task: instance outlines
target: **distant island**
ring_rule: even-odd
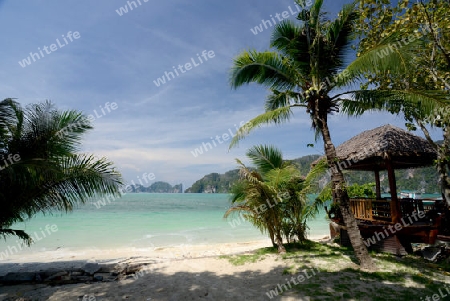
[[[398,170],[395,171],[397,182],[398,191],[405,190],[426,193],[439,193],[439,178],[435,167],[425,167],[425,168]],[[239,169],[234,169],[223,174],[213,173],[206,175],[201,179],[196,181],[191,187],[185,190],[185,193],[229,193],[231,187],[235,182],[239,180]],[[353,171],[349,172],[345,172],[345,174],[348,185],[375,182],[374,176],[372,172],[360,171]],[[320,155],[308,155],[292,160],[287,160],[294,163],[300,171],[302,175],[306,175],[309,171],[311,167],[311,163],[318,159]],[[381,184],[382,192],[386,193],[390,190],[386,172],[380,172]],[[322,188],[330,179],[326,175],[319,180],[320,188]]]
[[[144,187],[143,185],[136,184],[138,185],[131,185],[131,193],[181,193],[183,192],[183,188],[182,184],[178,184],[173,186],[166,182],[160,181],[159,181],[152,184],[148,187]]]
[[[235,182],[239,180],[239,169],[235,169],[229,171],[224,174],[214,173],[209,174],[205,176],[201,179],[197,181],[189,188],[185,190],[185,193],[228,193],[231,187]]]
[[[417,169],[395,170],[396,175],[398,190],[405,190],[426,193],[439,193],[440,190],[438,181],[439,177],[434,167],[426,167]],[[198,180],[190,187],[184,191],[186,193],[229,193],[233,184],[239,180],[239,169],[233,169],[222,174],[218,173],[211,173]],[[160,181],[151,184],[148,188],[141,185],[131,185],[131,193],[183,193],[183,185],[181,184],[172,185],[166,182]],[[345,174],[348,185],[375,182],[373,172],[358,171],[346,171]],[[308,155],[292,160],[288,160],[296,165],[302,175],[306,176],[310,169],[312,163],[320,157],[319,155]],[[390,190],[386,172],[381,172],[380,175],[382,192],[386,193]],[[319,188],[321,188],[331,179],[325,174],[319,181]]]

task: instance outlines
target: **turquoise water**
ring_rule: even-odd
[[[224,220],[223,215],[230,205],[227,194],[146,194],[128,194],[99,208],[92,203],[84,204],[69,214],[39,215],[24,223],[15,224],[12,228],[17,229],[23,229],[37,239],[33,247],[23,251],[38,251],[55,250],[59,248],[71,250],[90,249],[108,249],[125,247],[144,248],[151,247],[174,246],[188,244],[204,244],[255,241],[268,238],[263,235],[248,222],[242,222],[234,227],[230,225],[234,217]],[[325,213],[321,212],[316,219],[309,222],[311,236],[323,236],[328,235],[328,224],[325,218]],[[0,251],[5,250],[8,246],[17,245],[17,238],[13,237],[0,242]],[[53,232],[49,228],[55,224],[58,230]]]

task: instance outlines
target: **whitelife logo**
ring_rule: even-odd
[[[190,62],[188,62],[183,65],[179,64],[178,67],[173,66],[173,71],[176,73],[166,71],[163,75],[163,76],[153,81],[156,86],[159,87],[169,81],[178,77],[182,74],[186,73],[188,71],[193,69],[193,67],[197,67],[199,66],[210,59],[214,58],[216,56],[215,55],[214,51],[210,50],[211,51],[204,50],[201,55],[197,53],[197,61],[193,58],[191,58]],[[181,74],[178,72],[179,70]]]
[[[38,241],[40,241],[48,236],[49,236],[58,231],[58,228],[56,224],[51,225],[47,224],[45,227],[45,232],[41,227],[40,230],[40,234],[38,232],[34,232],[30,237],[32,238],[33,244]],[[23,250],[24,243],[22,242],[16,241],[17,247],[15,246],[8,246],[8,247],[5,251],[1,252],[0,253],[0,260],[3,260],[14,254],[18,253]],[[40,236],[41,233],[42,236]]]
[[[80,32],[76,31],[72,33],[72,31],[69,31],[66,36],[63,33],[62,38],[63,42],[62,43],[58,37],[56,40],[56,44],[54,43],[49,46],[45,45],[42,50],[39,46],[38,48],[38,52],[36,53],[30,52],[30,55],[26,58],[21,61],[18,62],[21,67],[24,68],[39,60],[44,57],[45,57],[45,54],[48,55],[64,47],[69,44],[69,40],[71,42],[78,39],[81,37]]]
[[[109,103],[111,102],[106,102],[103,106],[99,106],[101,113],[97,112],[97,109],[93,110],[94,115],[93,113],[87,116],[87,120],[91,123],[92,123],[97,119],[99,119],[105,116],[118,108],[118,104],[115,102]],[[61,129],[56,135],[57,136],[61,138],[62,137],[63,137],[72,131],[76,129],[85,125],[85,121],[84,120],[69,125]]]
[[[304,1],[299,2],[299,4],[295,3],[294,5],[296,10],[292,9],[291,5],[288,7],[288,11],[284,11],[281,13],[276,13],[275,16],[271,15],[269,20],[265,20],[263,19],[259,25],[252,28],[249,30],[255,35],[257,35],[265,30],[274,26],[285,19],[287,19],[292,16],[298,15],[301,11],[307,7],[310,7],[312,4],[312,0],[306,0],[308,1],[302,0]]]
[[[235,136],[239,129],[235,123],[236,134],[230,129],[227,130],[229,131],[224,133],[220,136],[216,134],[215,138],[211,137],[210,136],[211,142],[203,142],[200,146],[199,148],[195,148],[191,153],[195,158],[209,151],[218,146],[218,145],[216,141],[220,144],[222,144]],[[246,121],[241,121],[239,125],[240,127],[244,127],[244,126],[248,127],[252,126],[250,121],[244,122]]]
[[[8,153],[7,159],[5,156],[1,155],[0,156],[0,170],[3,170],[11,165],[16,163],[20,161],[21,159],[19,154],[14,154],[14,155],[10,153],[9,155]]]
[[[405,222],[405,218],[400,219],[401,223],[397,223],[393,226],[394,225],[389,225],[387,230],[385,227],[382,232],[375,232],[375,234],[371,237],[364,241],[363,241],[366,246],[369,247],[372,245],[374,245],[379,241],[383,240],[387,238],[392,234],[393,235],[398,231],[402,231],[403,227],[407,227],[422,219],[426,216],[425,212],[421,211],[419,212],[413,212],[411,216],[407,216],[409,223]],[[389,228],[389,230],[391,233],[387,232]],[[410,218],[414,218],[414,221]]]
[[[120,16],[124,16],[122,15],[129,13],[127,12],[132,11],[137,8],[138,8],[138,3],[140,7],[141,6],[143,5],[142,2],[146,3],[150,1],[148,0],[138,0],[134,1],[127,1],[127,4],[124,6],[116,10],[116,13]]]
[[[291,279],[286,278],[286,284],[278,284],[276,288],[265,293],[269,297],[269,299],[272,299],[293,288],[294,285],[298,285],[306,280],[310,279],[311,278],[316,275],[315,269],[320,274],[320,270],[313,268],[309,270],[313,273],[309,275],[308,270],[302,270],[303,274],[301,274],[296,277],[292,276]]]

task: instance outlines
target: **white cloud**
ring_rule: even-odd
[[[194,149],[229,130],[235,131],[235,124],[248,120],[263,112],[266,89],[257,85],[231,90],[228,81],[232,58],[246,48],[269,49],[270,30],[256,36],[249,30],[271,14],[285,10],[293,1],[274,2],[253,0],[246,2],[235,0],[216,2],[205,1],[189,2],[174,0],[143,5],[120,18],[114,10],[127,3],[122,0],[100,0],[87,3],[47,0],[27,3],[27,9],[13,1],[5,2],[0,13],[0,35],[11,47],[3,49],[0,65],[0,92],[3,97],[16,97],[24,104],[50,99],[60,108],[81,110],[88,114],[108,102],[117,102],[120,108],[94,121],[95,130],[87,136],[82,150],[107,157],[115,162],[127,179],[135,178],[140,172],[153,172],[161,181],[191,183],[210,172],[222,172],[235,167],[234,157],[244,158],[246,149],[254,144],[265,143],[277,145],[289,159],[321,150],[321,142],[317,143],[316,149],[306,148],[307,143],[315,143],[309,118],[304,111],[296,110],[290,123],[257,130],[240,143],[240,147],[228,152],[228,145],[222,144],[196,158],[190,153]],[[360,131],[386,123],[403,124],[402,118],[384,114],[372,114],[360,119],[348,119],[342,116],[330,117],[330,126],[333,138],[337,145]],[[18,61],[39,47],[48,44],[69,30],[77,30],[82,34],[80,39],[26,68],[20,68]],[[203,49],[215,51],[216,57],[158,88],[152,82],[176,65],[185,63]],[[325,6],[333,4],[326,0]]]

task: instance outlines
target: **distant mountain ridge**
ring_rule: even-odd
[[[182,184],[178,184],[173,186],[166,182],[159,181],[154,183],[153,183],[148,187],[143,187],[145,186],[139,184],[135,185],[131,185],[131,193],[182,193],[183,191]]]
[[[205,176],[201,179],[196,181],[191,187],[185,190],[186,193],[228,193],[232,185],[239,180],[239,169],[235,169],[229,171],[224,174],[214,173],[209,174]],[[302,175],[306,175],[309,171],[312,162],[319,158],[319,155],[310,155],[292,160],[288,160],[289,162],[293,162],[299,169]]]
[[[400,191],[405,190],[426,193],[439,193],[440,189],[438,180],[439,180],[438,174],[434,166],[415,169],[396,170],[397,190]],[[235,169],[227,172],[225,174],[213,173],[206,175],[201,179],[196,181],[191,187],[185,190],[186,193],[228,193],[232,185],[239,180],[239,170]],[[375,181],[373,172],[360,171],[344,172],[348,185],[370,183]],[[294,163],[300,171],[301,175],[306,176],[311,167],[311,163],[318,159],[321,155],[309,155],[288,161]],[[381,190],[385,193],[389,192],[389,185],[386,172],[380,172]],[[330,181],[329,176],[324,175],[319,181],[319,187],[321,188]]]
[[[186,193],[228,193],[230,188],[231,188],[232,184],[239,180],[239,169],[235,169],[229,171],[224,174],[214,173],[209,174],[205,176],[201,179],[196,181],[191,187],[185,190]]]

